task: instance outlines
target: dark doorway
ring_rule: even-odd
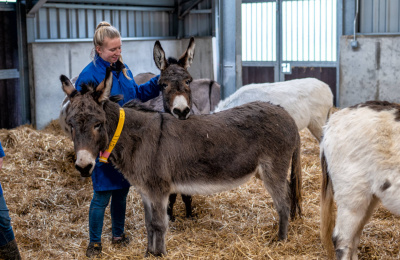
[[[334,97],[333,104],[336,104],[336,68],[332,67],[292,67],[292,73],[290,74],[285,74],[285,81],[288,80],[304,78],[311,77],[316,78],[324,82],[330,86],[332,92]]]
[[[20,93],[18,71],[19,66],[18,55],[17,24],[16,11],[0,11],[0,128],[6,128],[8,129],[13,128],[21,124],[20,97]]]
[[[242,66],[242,84],[245,85],[253,83],[270,83],[274,82],[274,67],[258,66]]]

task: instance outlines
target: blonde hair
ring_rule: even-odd
[[[104,42],[104,39],[107,37],[111,39],[117,38],[121,38],[120,32],[113,26],[109,23],[105,21],[102,21],[97,25],[96,30],[93,37],[94,51],[96,54],[97,52],[96,47],[98,46],[102,47]],[[127,79],[131,79],[127,74],[127,69],[123,67],[122,71],[124,75]],[[119,60],[122,64],[123,62],[122,55],[119,56]]]

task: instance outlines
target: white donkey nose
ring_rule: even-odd
[[[171,113],[177,118],[182,120],[183,119],[187,119],[189,116],[190,112],[190,108],[188,102],[188,100],[183,95],[180,95],[176,96],[173,102]]]
[[[80,150],[76,153],[77,157],[75,164],[75,168],[79,170],[83,178],[84,177],[89,177],[91,174],[94,168],[95,164],[95,159],[91,153],[89,151],[85,150]]]

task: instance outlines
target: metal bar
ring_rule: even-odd
[[[243,61],[242,64],[242,66],[249,66],[266,67],[272,67],[274,66],[276,62],[274,61]]]
[[[122,5],[149,6],[156,6],[173,7],[174,5],[174,0],[118,0],[118,4]],[[115,1],[110,0],[106,1],[102,0],[86,0],[83,2],[90,4],[96,4],[111,3]],[[56,3],[76,2],[80,1],[62,0],[51,0],[51,2]]]
[[[201,10],[192,10],[191,9],[190,14],[212,14],[212,10],[210,9],[203,9]]]
[[[336,62],[324,61],[317,61],[319,62],[313,61],[310,62],[306,61],[287,61],[290,63],[291,67],[336,67]]]
[[[325,28],[325,53],[324,57],[325,55],[325,60],[329,59],[328,58],[327,56],[328,48],[328,12],[327,1],[325,4],[325,21],[326,19]]]
[[[332,26],[331,30],[332,32],[332,36],[331,41],[332,39],[331,47],[332,45],[332,50],[331,57],[332,61],[337,59],[334,57],[334,53],[333,51],[335,44],[335,37],[333,36],[337,36],[337,33],[334,33],[335,25],[333,25],[337,23],[337,21],[334,17],[332,13],[332,24],[331,22]],[[338,0],[332,0],[332,6],[331,10],[335,9],[334,8],[334,2]],[[337,13],[337,10],[336,11]]]
[[[297,11],[296,14],[297,22],[296,20],[297,26],[297,30],[296,41],[297,49],[296,60],[299,60],[300,56],[300,44],[298,44],[302,41],[298,38],[300,38],[302,33],[300,31],[301,26],[299,26],[300,19],[299,18],[299,3],[303,2],[301,1],[297,1],[296,3],[296,7]]]
[[[281,54],[282,46],[281,47],[283,35],[282,37],[282,0],[277,0],[276,3],[276,30],[277,34],[276,41],[276,60],[274,68],[274,81],[277,82],[281,81],[281,72],[282,52]]]
[[[242,3],[259,3],[272,2],[276,2],[276,0],[242,0]]]
[[[12,79],[19,78],[20,76],[19,71],[16,69],[3,69],[5,70],[0,70],[0,80],[7,79]]]
[[[339,69],[340,59],[340,42],[339,40],[343,33],[344,29],[342,25],[344,19],[343,18],[343,14],[344,0],[337,0],[337,5],[336,3],[337,9],[336,8],[337,14],[337,22],[336,31],[337,29],[336,37],[337,41],[336,42],[336,87],[336,93],[334,93],[336,96],[336,107],[340,107],[340,73]]]
[[[323,59],[322,58],[322,47],[321,49],[322,43],[322,25],[321,27],[322,19],[322,15],[321,17],[322,11],[322,6],[321,2],[319,3],[320,7],[319,5],[320,9],[320,19],[319,23],[320,25],[319,30],[320,28],[319,43],[319,60]]]
[[[178,18],[181,19],[183,19],[193,8],[203,0],[189,0],[191,1],[187,2],[184,3]]]
[[[14,3],[7,3],[3,2],[5,3],[0,3],[0,11],[15,11],[16,7],[16,4]]]
[[[31,122],[30,100],[29,77],[28,60],[27,45],[26,30],[27,23],[26,18],[24,14],[26,13],[25,7],[19,0],[16,5],[17,21],[18,47],[18,53],[19,69],[19,84],[21,99],[21,114],[22,124],[26,124]]]
[[[369,33],[357,33],[358,36],[362,35],[367,36],[399,36],[400,34],[400,32],[373,32]]]
[[[256,59],[260,58],[259,57],[259,34],[257,30],[256,37]],[[256,3],[255,6],[256,4],[256,11],[255,15],[256,19],[256,23],[259,24],[258,21],[259,17],[258,16],[259,7],[260,3]],[[257,27],[258,29],[258,26]]]
[[[151,12],[164,11],[170,11],[170,12],[174,11],[174,7],[151,7],[129,6],[120,6],[98,5],[91,5],[69,4],[57,4],[47,3],[49,4],[44,4],[43,7],[48,8],[56,8],[77,9],[93,9],[114,10],[120,10],[141,11],[147,11]]]
[[[313,50],[313,55],[314,59],[313,59],[315,62],[316,58],[316,50],[315,52],[316,46],[316,28],[317,30],[316,23],[316,3],[314,0],[314,9],[313,7],[314,13],[314,19],[313,23],[314,22],[313,39],[314,44],[313,47],[314,47]]]
[[[251,52],[250,50],[250,56],[251,58],[249,59],[253,60],[254,59],[253,56],[253,30],[250,30],[251,48],[250,46],[250,48]],[[252,16],[253,18],[253,4],[252,4],[250,9],[251,11],[251,28],[255,27],[254,26]]]
[[[307,12],[307,16],[308,30],[307,52],[308,57],[307,58],[308,61],[310,61],[310,34],[311,36],[310,29],[310,0],[308,0]]]
[[[33,42],[38,43],[68,43],[75,42],[73,43],[80,42],[92,42],[93,40],[93,38],[81,38],[79,39],[37,39]],[[170,36],[170,37],[124,37],[121,38],[122,41],[134,41],[155,40],[159,40],[176,39],[176,37],[174,37]]]

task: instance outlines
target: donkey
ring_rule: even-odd
[[[194,194],[209,194],[229,190],[242,184],[249,180],[252,175],[261,179],[272,198],[279,217],[278,239],[283,240],[287,238],[289,215],[293,218],[301,214],[301,179],[300,138],[296,124],[289,114],[282,107],[262,102],[255,102],[222,112],[209,115],[193,115],[186,120],[178,120],[170,114],[157,112],[137,106],[134,101],[128,103],[122,108],[117,104],[109,100],[112,77],[111,69],[107,69],[106,79],[95,88],[86,85],[79,93],[65,75],[60,76],[64,93],[69,97],[71,107],[67,110],[66,121],[72,130],[72,137],[77,158],[75,164],[82,176],[90,176],[95,164],[95,159],[100,152],[105,151],[110,140],[112,145],[106,150],[110,152],[109,160],[140,193],[144,206],[148,243],[146,255],[150,254],[158,256],[166,255],[165,237],[168,227],[167,207],[169,195],[173,193]],[[123,125],[122,131],[114,135],[118,125]],[[290,181],[286,178],[291,164]]]
[[[209,114],[213,110],[220,100],[220,85],[213,80],[207,79],[195,79],[190,83],[190,87],[192,94],[192,108],[190,113],[199,115],[202,114]],[[159,111],[163,111],[163,99],[161,95],[142,104],[154,110]],[[185,204],[186,213],[186,217],[189,218],[193,217],[192,210],[192,196],[182,194],[181,196],[183,201]],[[148,81],[156,75],[149,72],[147,73],[140,73],[134,77],[135,82],[139,85],[144,83]],[[177,194],[171,194],[169,198],[169,202],[167,210],[168,215],[171,221],[174,221],[175,219],[173,212],[174,203],[176,202]]]
[[[265,83],[245,85],[224,100],[220,101],[214,112],[220,111],[250,102],[255,101],[264,101],[279,105],[285,108],[294,119],[300,131],[307,127],[316,139],[320,142],[322,134],[322,128],[325,124],[333,106],[333,95],[328,85],[320,80],[313,78],[305,78],[281,82],[271,83]]]
[[[157,110],[161,111],[164,110],[169,113],[180,119],[186,119],[189,115],[193,104],[192,99],[190,85],[192,78],[187,70],[192,63],[194,56],[195,43],[193,37],[191,37],[187,49],[178,60],[173,58],[165,59],[165,53],[159,41],[156,40],[153,51],[154,60],[157,66],[161,71],[159,82],[161,89],[162,95],[149,101],[145,103],[152,106]],[[67,96],[62,102],[59,121],[61,127],[68,135],[71,131],[65,121],[66,114],[69,104]],[[156,75],[148,73],[146,74],[138,75],[134,78],[135,82],[139,85],[146,82]],[[186,206],[186,217],[192,217],[191,201],[192,201],[191,197],[183,195],[182,198]],[[170,206],[168,209],[168,214],[171,220],[174,220],[173,211],[173,205],[176,200],[176,194],[171,194],[170,202]],[[199,108],[203,111],[207,111],[207,107],[205,106]],[[210,102],[210,107],[216,105],[215,97],[212,105]],[[202,101],[207,98],[198,97],[200,101]],[[72,80],[73,84],[76,81],[77,77]],[[195,112],[200,113],[198,109],[196,108]]]
[[[324,133],[320,148],[320,155],[323,174],[321,194],[321,238],[330,256],[333,256],[333,245],[336,252],[336,259],[358,259],[357,251],[363,227],[367,223],[379,201],[389,210],[393,213],[400,215],[400,105],[383,101],[371,101],[340,110],[332,115],[324,129]],[[336,200],[337,209],[336,226],[333,214],[334,210],[333,198]]]
[[[153,57],[156,65],[160,70],[160,75],[158,83],[161,87],[162,94],[165,112],[170,113],[178,119],[186,119],[189,117],[192,106],[192,98],[190,84],[193,80],[190,74],[187,70],[192,63],[194,56],[194,51],[195,45],[193,36],[192,38],[191,36],[188,47],[184,54],[177,60],[173,58],[165,59],[165,53],[159,41],[156,41],[153,51]]]

